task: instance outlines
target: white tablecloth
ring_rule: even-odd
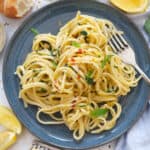
[[[150,124],[150,121],[148,121],[150,117],[150,110],[147,110],[144,114],[143,116],[130,131],[130,132],[121,137],[117,145],[116,150],[150,150],[150,132],[149,128]],[[14,145],[8,150],[29,150],[31,147],[33,139],[36,139],[28,130],[24,128],[23,131],[23,133],[19,136],[17,141],[15,145]],[[0,15],[0,22],[4,23],[6,28],[7,36],[7,43],[14,32],[26,17],[22,19],[11,19],[6,17],[2,15]],[[145,18],[148,16],[149,12],[149,10],[147,13],[140,15],[130,15],[130,17],[136,24],[143,33],[145,38],[148,42],[149,38],[145,35],[143,30],[142,30]],[[3,89],[2,82],[2,63],[5,51],[0,56],[0,100],[0,104],[4,105],[9,106]],[[37,10],[38,10],[38,8],[42,7],[47,4],[50,3],[54,2],[56,0],[35,0],[35,4],[33,9],[32,10],[28,15]],[[97,149],[102,150],[107,150],[108,144],[107,146],[99,148]],[[107,0],[98,0],[105,3],[107,3]],[[147,127],[147,132],[145,132],[145,129],[143,129]],[[114,144],[115,143],[111,144],[114,148]]]

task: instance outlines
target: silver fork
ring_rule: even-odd
[[[135,54],[132,48],[131,47],[123,37],[121,34],[122,33],[117,33],[112,31],[114,30],[109,30],[109,26],[106,25],[107,30],[109,35],[110,35],[110,39],[109,39],[108,43],[111,47],[114,52],[118,55],[120,56],[123,61],[124,62],[131,65],[135,67],[135,68],[141,75],[145,80],[146,81],[150,84],[150,79],[143,71],[138,65],[135,58]]]

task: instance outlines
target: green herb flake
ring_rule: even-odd
[[[90,70],[87,72],[87,76],[90,77],[92,76],[93,72],[94,71]]]
[[[118,69],[118,66],[115,65],[114,68]]]
[[[150,35],[150,16],[145,22],[144,26],[144,30]]]
[[[90,72],[89,70],[85,76],[85,78],[86,82],[90,85],[93,85],[94,83],[94,81],[92,77],[93,71],[91,69]]]
[[[32,28],[29,30],[35,34],[33,35],[38,35],[39,33],[37,29],[33,28]]]
[[[37,70],[33,70],[34,73],[38,71]]]
[[[80,48],[81,44],[80,46],[80,43],[73,41],[72,44],[72,46],[79,48]]]
[[[86,82],[90,85],[93,85],[94,83],[94,82],[93,78],[89,77],[86,76],[85,78]]]
[[[88,40],[88,32],[84,30],[83,30],[79,33],[84,36],[84,39],[86,43],[90,42]]]
[[[98,53],[98,57],[101,57],[100,53],[99,55]]]
[[[47,90],[43,88],[42,88],[36,92],[43,93],[47,92]]]
[[[56,68],[58,64],[54,61],[52,61],[53,66]]]
[[[107,89],[106,91],[107,93],[111,93],[114,92],[114,89]]]
[[[108,111],[108,109],[102,108],[96,108],[95,110],[91,111],[90,115],[92,118],[96,118],[102,116],[104,116]]]
[[[107,55],[103,58],[105,59],[101,62],[101,68],[105,68],[104,67],[108,62],[110,62],[110,60],[112,56],[113,55]]]
[[[87,36],[89,34],[87,32],[83,30],[83,31],[80,32],[81,35]]]
[[[35,77],[39,74],[40,70],[33,70],[34,75],[33,76]]]

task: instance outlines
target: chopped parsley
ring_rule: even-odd
[[[104,68],[107,63],[111,61],[110,60],[112,56],[113,55],[107,55],[103,58],[105,59],[101,62],[101,68]]]
[[[89,70],[85,76],[85,78],[86,82],[90,85],[93,85],[94,83],[94,81],[92,77],[93,71],[90,70],[90,72]]]
[[[118,69],[117,68],[119,67],[115,65],[114,68]]]
[[[33,76],[36,77],[39,73],[41,70],[33,70],[33,74],[34,72]]]
[[[56,68],[58,64],[54,61],[52,61],[53,66]]]
[[[81,44],[80,46],[80,43],[73,41],[72,44],[72,46],[79,48],[80,48]]]
[[[81,35],[87,36],[89,34],[87,32],[83,30],[83,31],[80,32]]]
[[[98,53],[98,57],[101,57],[100,53],[99,55]]]
[[[107,93],[111,93],[114,92],[114,89],[107,89],[106,91]]]
[[[96,117],[104,116],[108,111],[108,109],[104,108],[96,108],[96,109],[90,112],[90,116],[93,118],[98,118]]]
[[[30,30],[34,35],[38,35],[39,33],[39,31],[37,29],[33,28],[30,29]]]
[[[90,70],[87,72],[87,76],[91,77],[93,73],[93,72],[94,71]]]
[[[42,93],[46,93],[47,91],[47,90],[43,88],[39,88],[41,89],[36,92]]]
[[[84,39],[87,44],[88,42],[88,32],[84,30],[83,30],[79,33],[84,36]]]
[[[86,76],[85,78],[87,82],[89,85],[93,85],[94,83],[94,82],[93,78]]]

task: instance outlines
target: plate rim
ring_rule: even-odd
[[[54,142],[50,141],[43,141],[43,139],[34,129],[29,127],[30,126],[25,123],[25,119],[24,119],[21,117],[19,115],[12,105],[11,99],[7,94],[7,90],[4,82],[5,70],[4,72],[6,61],[7,63],[7,57],[9,54],[9,49],[15,39],[16,35],[19,34],[20,31],[23,27],[24,29],[25,24],[29,22],[33,17],[38,15],[40,11],[41,12],[43,12],[41,11],[50,7],[56,6],[60,4],[64,4],[65,5],[69,3],[77,3],[77,1],[71,0],[62,0],[60,1],[56,1],[49,4],[41,8],[34,12],[30,15],[26,17],[24,21],[22,23],[13,34],[8,44],[5,49],[5,52],[3,60],[2,69],[2,77],[4,92],[8,102],[11,107],[13,111],[17,117],[30,133],[35,136],[42,140],[44,143],[49,144],[51,145],[59,148],[72,149],[72,147],[59,144],[59,145]],[[83,149],[92,148],[96,147],[101,146],[110,142],[118,138],[129,130],[137,121],[140,118],[144,111],[146,107],[147,103],[145,103],[143,108],[141,112],[140,111],[136,118],[132,119],[132,121],[131,125],[123,129],[125,130],[120,131],[120,133],[113,137],[111,137],[108,141],[108,139],[103,142],[103,144],[96,144],[92,146],[93,145],[87,146],[83,146],[79,148],[78,147],[74,147],[74,149],[82,150]],[[118,13],[128,20],[128,21],[140,36],[141,37],[142,37],[144,43],[147,49],[150,49],[148,48],[148,44],[147,42],[143,36],[142,33],[137,27],[131,20],[131,19],[122,12],[115,8],[110,5],[104,3],[97,0],[88,0],[89,1],[97,4],[100,5],[107,7]],[[87,2],[87,0],[82,0],[83,1]],[[147,101],[148,103],[148,99],[144,101]],[[149,50],[148,53],[150,52]]]

